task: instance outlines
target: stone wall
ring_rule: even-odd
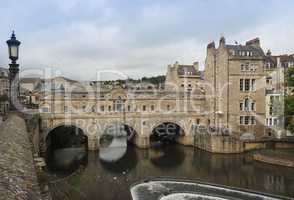
[[[243,143],[231,136],[210,135],[208,135],[210,134],[201,134],[196,136],[194,142],[194,146],[200,149],[214,153],[240,153],[244,151],[243,147]]]
[[[0,130],[0,138],[1,136],[0,145],[1,154],[0,161],[0,199],[7,200],[13,199],[26,200],[30,200],[41,199],[40,189],[37,178],[36,171],[33,160],[31,144],[30,143],[28,136],[26,125],[24,120],[15,114],[10,114],[7,120],[1,125]]]

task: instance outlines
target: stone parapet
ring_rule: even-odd
[[[32,153],[32,146],[29,140],[26,126],[25,121],[21,118],[14,114],[11,114],[5,122],[1,125],[0,130],[0,138],[1,136],[0,145],[1,156],[0,159],[0,199],[10,200],[14,199],[23,200],[34,200],[41,199],[41,194],[37,178],[36,170],[34,165]]]

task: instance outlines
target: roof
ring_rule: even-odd
[[[21,78],[20,81],[22,83],[34,83],[41,80],[40,78],[28,77],[24,77],[26,78]]]
[[[265,56],[264,52],[263,52],[262,48],[250,45],[226,45],[226,47],[230,50],[232,50],[236,52],[243,51],[248,51],[252,52],[253,56]],[[237,52],[236,55],[238,55]]]
[[[271,55],[265,56],[265,60],[266,62],[270,62],[272,67],[277,67],[278,59],[279,57],[281,65],[281,66],[286,68],[288,67],[288,63],[290,62],[294,62],[294,57],[293,55],[289,55],[285,54],[284,55],[272,56]]]
[[[179,65],[177,69],[178,76],[179,75],[200,75],[199,72],[198,73],[193,65]]]

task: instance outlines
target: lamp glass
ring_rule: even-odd
[[[10,57],[14,58],[18,58],[18,46],[14,45],[12,45],[9,47],[10,51],[9,54],[10,52]]]

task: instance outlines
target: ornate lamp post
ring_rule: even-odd
[[[19,51],[19,47],[21,43],[21,42],[16,39],[14,31],[13,32],[10,39],[8,40],[7,41],[9,56],[9,60],[10,58],[11,62],[9,65],[9,73],[10,91],[10,109],[13,110],[14,108],[13,103],[16,102],[17,98],[19,94],[18,80],[19,64],[16,63],[17,59],[18,61]]]

